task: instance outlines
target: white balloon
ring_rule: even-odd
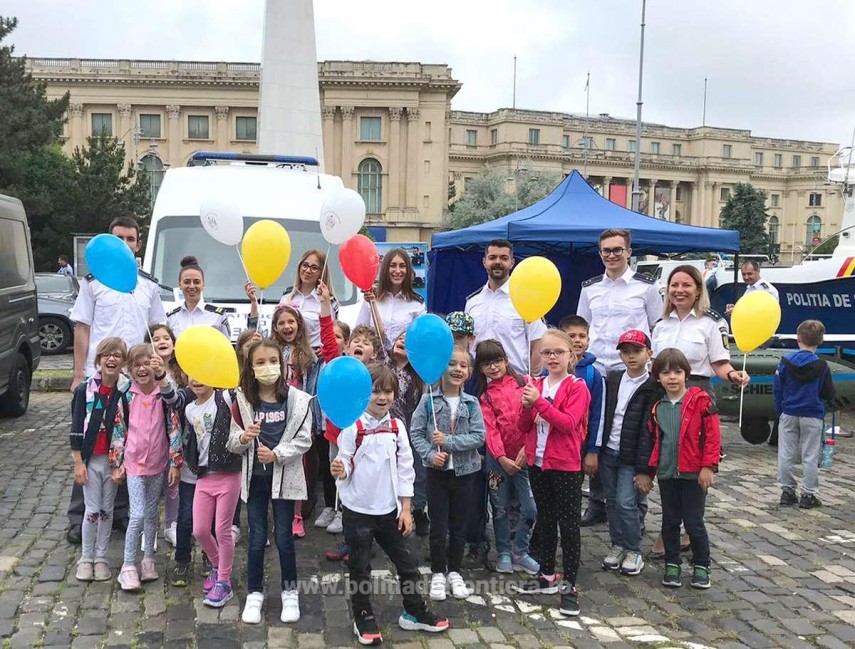
[[[236,245],[240,243],[244,230],[243,217],[237,205],[228,201],[214,198],[203,201],[200,210],[201,223],[206,232],[216,240],[226,245]]]
[[[320,216],[320,226],[322,234],[329,244],[341,244],[358,234],[364,223],[366,215],[366,208],[364,200],[359,193],[351,189],[343,189],[329,196],[322,205]]]

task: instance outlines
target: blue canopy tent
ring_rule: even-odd
[[[575,313],[582,281],[604,271],[598,252],[599,235],[606,228],[621,228],[632,232],[632,248],[635,255],[704,251],[739,252],[739,233],[735,231],[676,224],[640,214],[613,203],[599,194],[575,170],[544,199],[519,211],[489,222],[454,231],[433,234],[429,260],[429,310],[443,314],[463,308],[466,296],[487,282],[482,260],[485,245],[492,239],[506,239],[512,242],[517,260],[534,255],[542,255],[553,261],[561,272],[563,283],[561,298],[546,318],[554,324],[563,315]]]

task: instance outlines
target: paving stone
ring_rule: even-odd
[[[501,643],[505,641],[505,635],[499,628],[486,626],[487,627],[480,627],[476,629],[478,634],[482,641],[489,643]]]
[[[478,642],[478,636],[475,631],[470,629],[450,628],[447,634],[449,638],[456,646],[470,644],[474,644]]]

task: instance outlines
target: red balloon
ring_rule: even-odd
[[[363,290],[369,290],[375,282],[379,267],[380,261],[379,255],[373,242],[366,236],[358,234],[345,241],[339,248],[339,258],[341,267],[346,277],[355,285]]]

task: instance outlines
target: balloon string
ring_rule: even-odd
[[[133,290],[130,295],[136,307],[137,312],[144,326],[144,328],[149,337],[149,344],[152,351],[152,355],[157,355],[157,353],[153,341],[153,336],[147,320],[140,304],[136,299]]]
[[[320,277],[321,281],[325,281],[324,276],[326,271],[329,258],[331,251],[331,244],[328,243],[328,246],[322,270],[321,269]]]
[[[745,386],[742,382],[740,389],[739,419],[739,427],[741,428],[742,424],[743,410],[743,401]],[[742,371],[744,375],[747,365],[747,353],[745,353],[743,357],[743,366]]]
[[[376,307],[376,302],[371,302],[370,309],[372,314],[372,318],[374,322],[375,330],[379,336],[380,332],[380,328],[378,320],[379,316],[378,311]],[[381,337],[381,350],[383,355],[383,359],[386,363],[390,360],[390,358],[386,350],[386,346],[384,341]],[[385,330],[384,333],[383,339],[385,336]]]
[[[241,263],[243,269],[247,279],[247,281],[252,281],[250,277],[241,253],[239,245],[235,245],[235,249],[237,253]]]
[[[434,398],[432,387],[432,385],[429,385],[429,390],[431,409],[433,418],[434,426],[434,430],[438,430],[437,418],[434,403]],[[437,450],[441,451],[440,445],[437,445]]]

